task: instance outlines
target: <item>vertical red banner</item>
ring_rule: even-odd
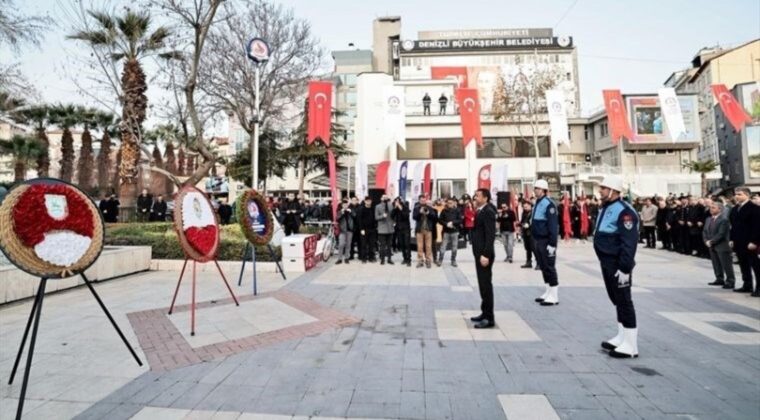
[[[711,85],[712,91],[718,102],[723,113],[737,132],[741,130],[746,124],[753,122],[751,117],[731,93],[724,84]]]
[[[623,100],[622,96],[619,90],[603,90],[604,101],[607,114],[611,137],[613,144],[617,144],[623,136],[632,142],[635,141]]]
[[[332,196],[332,202],[331,200],[333,221],[337,221],[336,217],[340,199],[337,187],[337,169],[336,160],[334,154],[331,149],[327,149],[328,162],[329,178],[330,188]]]
[[[562,219],[564,235],[563,239],[567,240],[571,237],[572,233],[572,229],[570,213],[570,207],[571,203],[568,195],[565,191],[562,201],[563,209],[561,217]]]
[[[466,147],[474,139],[479,146],[482,146],[482,139],[480,115],[480,106],[478,96],[478,89],[465,88],[456,90],[456,96],[460,114],[463,140],[463,146]]]
[[[308,123],[307,144],[312,144],[318,137],[326,146],[330,146],[331,111],[332,97],[332,83],[321,81],[309,81]]]
[[[431,191],[432,187],[431,178],[431,164],[427,163],[424,168],[423,183],[422,189],[424,194],[429,198],[432,198]]]
[[[481,168],[478,173],[478,188],[484,188],[490,190],[491,186],[491,164],[487,164],[482,167]]]
[[[390,161],[382,161],[377,165],[376,173],[375,188],[382,189],[384,192],[387,186],[388,173],[390,165]]]

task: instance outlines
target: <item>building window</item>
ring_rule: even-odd
[[[356,85],[357,75],[353,74],[346,74],[345,76],[346,84],[349,86],[354,86]]]
[[[588,141],[589,139],[589,128],[588,126],[584,126],[584,140]]]
[[[535,151],[532,140],[520,137],[510,137],[506,138],[483,138],[483,148],[477,148],[477,158],[520,158],[524,157],[531,158],[535,158]],[[550,145],[549,138],[544,138],[539,140],[539,157],[550,157]]]
[[[457,138],[447,138],[443,139],[420,139],[406,140],[406,149],[397,146],[397,156],[399,160],[404,159],[463,159],[465,155],[461,139]]]
[[[600,124],[600,137],[604,137],[608,136],[608,125],[606,122]]]

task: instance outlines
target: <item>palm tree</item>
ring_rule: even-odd
[[[96,128],[99,120],[98,110],[79,106],[76,111],[79,122],[83,127],[83,132],[81,138],[81,145],[77,168],[77,174],[78,184],[81,189],[88,193],[93,193],[93,171],[95,160],[92,144],[92,136],[90,132],[91,128]]]
[[[701,186],[702,196],[706,196],[708,194],[707,187],[707,181],[706,177],[708,173],[713,171],[719,167],[719,164],[711,159],[703,161],[693,161],[681,164],[691,172],[696,172],[700,173],[701,182]]]
[[[114,123],[114,116],[109,113],[103,112],[97,114],[97,124],[102,129],[103,133],[100,143],[100,150],[97,159],[97,184],[100,195],[107,194],[111,187],[110,179],[111,169],[111,137],[110,130]]]
[[[161,53],[166,51],[166,42],[170,34],[168,27],[161,26],[150,32],[151,18],[147,12],[138,12],[128,9],[120,16],[114,16],[105,12],[87,11],[95,21],[96,29],[89,31],[78,31],[67,38],[83,41],[95,48],[106,48],[114,51],[110,57],[115,61],[123,61],[120,102],[122,106],[122,120],[120,128],[121,140],[120,150],[122,159],[119,168],[120,183],[119,194],[122,206],[127,208],[134,207],[139,177],[138,165],[140,157],[141,126],[146,117],[147,101],[147,82],[140,60],[151,55],[158,55],[166,58],[177,57],[175,52]]]
[[[21,113],[22,119],[28,124],[34,125],[36,133],[36,137],[42,150],[36,162],[36,168],[38,177],[49,177],[49,167],[50,163],[49,156],[49,140],[46,133],[47,128],[50,123],[49,118],[50,107],[46,105],[41,105],[24,109]]]
[[[184,148],[181,144],[180,146],[177,159],[177,175],[180,176],[184,176],[186,173],[186,157],[185,153]]]
[[[5,155],[11,155],[12,159],[11,161],[14,169],[14,182],[20,182],[25,180],[25,176],[28,168],[34,165],[40,155],[43,151],[42,147],[37,139],[33,136],[16,134],[9,140],[0,140],[0,154]]]
[[[73,105],[56,105],[50,111],[50,122],[60,127],[63,131],[61,141],[61,150],[62,154],[61,159],[60,166],[59,178],[67,182],[71,182],[73,177],[74,169],[75,152],[73,142],[73,137],[70,129],[77,124],[79,118],[77,114],[76,109]]]

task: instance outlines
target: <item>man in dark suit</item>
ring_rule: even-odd
[[[725,289],[733,289],[735,281],[731,249],[729,246],[729,222],[722,203],[716,201],[711,204],[709,209],[711,216],[706,219],[703,231],[703,241],[709,252],[716,279],[708,285],[721,286]]]
[[[750,201],[750,192],[748,188],[738,188],[734,191],[737,204],[731,209],[729,217],[731,227],[729,244],[737,254],[743,281],[742,287],[734,290],[737,292],[752,293],[752,296],[760,297],[760,287],[757,286],[757,282],[760,278],[760,259],[758,259],[758,248],[760,244],[760,207]],[[756,286],[753,291],[752,283],[753,271],[755,276]]]
[[[490,189],[481,188],[476,191],[474,198],[477,208],[474,226],[472,232],[472,248],[476,266],[476,271],[482,303],[480,315],[470,319],[476,323],[474,328],[491,328],[495,326],[492,272],[495,256],[494,244],[496,231],[496,210],[490,202],[491,198]]]

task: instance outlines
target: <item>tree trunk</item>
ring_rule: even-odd
[[[60,178],[64,181],[71,182],[73,177],[73,171],[75,155],[72,133],[68,127],[65,127],[62,134],[61,145],[61,150],[62,154],[60,172]]]
[[[49,177],[49,141],[44,128],[37,130],[37,138],[41,146],[42,150],[41,154],[37,160],[37,171],[38,177]]]
[[[701,183],[702,197],[705,197],[707,194],[707,184],[706,173],[702,172],[700,175],[701,179]]]
[[[94,161],[91,133],[86,126],[81,138],[81,145],[77,171],[78,183],[79,187],[88,194],[92,194],[93,190],[92,186]]]
[[[121,129],[121,164],[119,168],[120,183],[119,194],[121,206],[125,211],[120,213],[128,218],[130,210],[135,204],[137,193],[137,185],[139,173],[138,166],[140,157],[141,125],[146,116],[147,98],[145,94],[147,90],[146,77],[138,61],[134,58],[126,61],[122,75],[121,83],[124,94]]]
[[[25,180],[26,168],[23,162],[17,161],[14,166],[14,182],[21,182]]]
[[[304,196],[305,170],[305,162],[303,158],[302,157],[299,161],[298,169],[299,175],[299,198],[303,198]]]

